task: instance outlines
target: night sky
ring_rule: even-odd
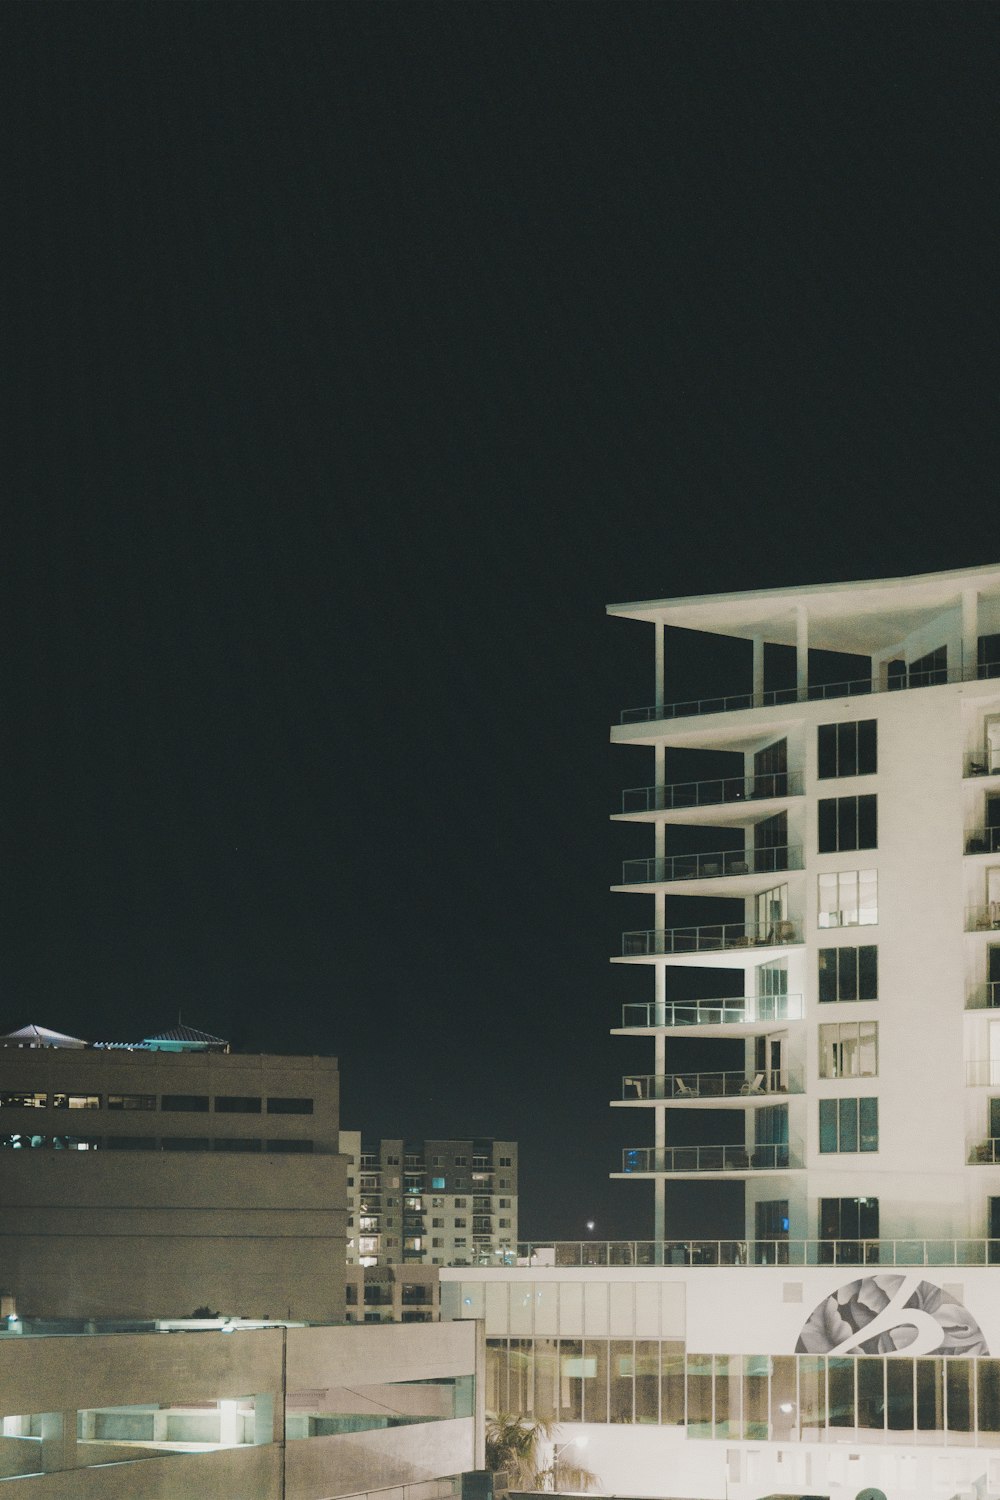
[[[607,823],[622,788],[651,780],[649,757],[606,744],[621,707],[651,700],[652,631],[604,616],[606,602],[904,573],[998,561],[996,7],[992,5],[707,3],[7,4],[0,9],[3,212],[2,857],[0,1029],[34,1021],[91,1038],[135,1038],[183,1019],[250,1049],[338,1054],[345,1123],[375,1135],[511,1135],[522,1142],[522,1235],[650,1234],[651,1193],[607,1180],[622,1147],[652,1139],[639,1113],[609,1110],[622,1073],[651,1067],[651,1047],[608,1037],[623,1000],[651,997],[649,972],[608,967],[621,928],[647,925],[650,901],[607,893],[621,857],[651,853],[650,832]],[[733,687],[729,658],[695,641],[677,669],[676,696]],[[674,1194],[673,1232],[725,1226],[733,1197],[711,1188]]]

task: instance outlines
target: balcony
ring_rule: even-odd
[[[971,1146],[968,1157],[968,1165],[1000,1165],[1000,1138],[990,1137],[976,1143]]]
[[[748,1026],[803,1019],[803,996],[782,994],[702,1000],[675,1001],[658,1004],[654,1002],[628,1003],[622,1007],[622,1029],[640,1031],[694,1027]]]
[[[755,776],[736,777],[626,789],[622,793],[622,814],[644,813],[755,801],[802,795],[803,788],[802,775],[796,771]]]
[[[993,901],[988,904],[969,908],[966,914],[966,931],[970,932],[1000,930],[1000,901]]]
[[[613,1175],[652,1175],[673,1174],[690,1176],[703,1174],[728,1172],[742,1174],[759,1171],[773,1172],[801,1168],[801,1162],[793,1156],[787,1143],[751,1146],[733,1144],[690,1146],[624,1148],[622,1159],[622,1173]]]
[[[801,846],[780,846],[761,850],[722,851],[713,853],[668,856],[655,858],[625,860],[622,866],[622,886],[645,885],[677,881],[717,879],[803,869]]]
[[[1000,752],[991,747],[990,752],[978,751],[966,756],[964,763],[964,774],[966,778],[993,776],[1000,775]]]
[[[741,922],[716,923],[693,927],[631,931],[622,933],[622,958],[637,958],[792,945],[802,941],[800,924],[795,920],[784,919],[769,923]],[[1000,926],[1000,902],[998,906],[997,926]]]
[[[986,1266],[1000,1263],[1000,1240],[981,1239],[899,1240],[890,1239],[840,1240],[802,1239],[761,1240],[593,1241],[553,1241],[519,1242],[517,1247],[518,1263],[565,1267],[640,1266],[800,1266],[838,1264],[890,1267],[957,1266]]]
[[[802,1093],[801,1079],[777,1068],[746,1073],[742,1071],[705,1072],[659,1075],[626,1075],[622,1080],[622,1104],[707,1102],[714,1104],[721,1100],[735,1100],[745,1105],[757,1099],[766,1101],[775,1096]],[[1000,1062],[996,1070],[1000,1077]]]
[[[765,708],[783,705],[924,687],[984,678],[994,675],[988,666],[975,670],[933,668],[891,678],[883,685],[872,681],[871,676],[828,684],[811,684],[804,690],[794,688],[765,690],[755,701],[753,693],[746,692],[667,704],[652,705],[621,710],[620,721],[622,725]]]
[[[996,1088],[1000,1087],[1000,1059],[977,1059],[966,1063],[966,1075],[965,1082],[967,1087],[985,1087]]]
[[[973,855],[1000,852],[1000,827],[994,826],[987,826],[975,830],[966,836],[965,851],[966,855]]]
[[[987,981],[986,983],[973,989],[968,993],[966,1001],[966,1010],[991,1009],[1000,1008],[1000,981]]]

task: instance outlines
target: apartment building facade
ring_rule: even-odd
[[[338,1152],[339,1077],[336,1058],[234,1054],[226,1041],[183,1026],[136,1043],[93,1044],[31,1026],[0,1038],[0,1277],[25,1316],[143,1317],[188,1316],[199,1306],[234,1315],[340,1321],[344,1314],[346,1167]]]
[[[518,1143],[484,1138],[407,1142],[401,1139],[383,1139],[376,1144],[363,1142],[359,1132],[341,1132],[341,1150],[348,1159],[348,1263],[362,1266],[495,1264],[515,1258],[518,1228]]]

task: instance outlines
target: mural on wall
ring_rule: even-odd
[[[883,1274],[852,1281],[824,1299],[814,1310],[801,1330],[795,1352],[840,1355],[904,1353],[909,1356],[938,1355],[988,1356],[989,1350],[980,1326],[964,1306],[939,1287],[912,1274]]]

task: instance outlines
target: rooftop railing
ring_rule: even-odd
[[[724,851],[626,860],[622,866],[622,881],[623,885],[744,876],[750,874],[779,872],[803,869],[801,846],[778,846],[759,850]]]
[[[980,1266],[1000,1264],[1000,1239],[915,1239],[782,1239],[778,1240],[704,1239],[657,1241],[626,1240],[598,1241],[525,1241],[518,1244],[518,1262],[523,1265],[539,1264],[566,1267],[633,1266],[798,1266],[840,1264],[911,1267],[930,1266]]]
[[[787,1144],[768,1144],[749,1147],[734,1144],[667,1147],[647,1147],[623,1148],[621,1170],[625,1173],[693,1173],[770,1171],[800,1168],[802,1164],[792,1153]]]
[[[767,690],[756,697],[752,692],[746,692],[622,710],[620,722],[626,724],[663,720],[846,697],[965,681],[993,675],[987,667],[968,672],[961,669],[932,668],[894,676],[884,685],[874,682],[870,676],[827,684],[811,683],[806,689],[788,688]]]
[[[739,1097],[750,1098],[801,1092],[801,1078],[778,1069],[763,1069],[749,1073],[743,1071],[695,1072],[661,1075],[625,1075],[622,1080],[622,1099],[626,1101],[657,1102]],[[1000,1078],[1000,1062],[996,1070]]]
[[[729,777],[626,789],[622,792],[622,813],[660,811],[802,795],[803,783],[801,773],[789,771],[756,776]]]
[[[641,957],[759,947],[780,946],[802,942],[800,923],[789,918],[767,923],[741,922],[707,924],[693,927],[631,931],[622,933],[622,957]]]
[[[718,999],[663,1002],[631,1002],[622,1006],[622,1025],[624,1029],[642,1029],[758,1023],[764,1021],[801,1020],[803,1015],[803,999],[801,995],[781,994]]]

